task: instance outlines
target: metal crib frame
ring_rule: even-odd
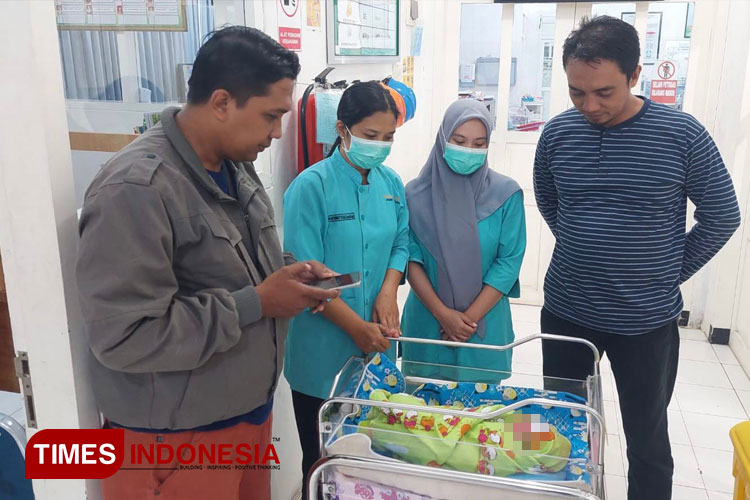
[[[410,464],[347,456],[326,456],[325,435],[334,433],[334,423],[322,420],[331,407],[338,404],[351,404],[351,411],[342,418],[338,426],[342,425],[347,416],[355,415],[360,406],[396,408],[405,411],[426,411],[422,406],[359,399],[348,397],[336,397],[335,393],[341,378],[349,363],[336,375],[329,399],[322,404],[318,414],[319,441],[321,460],[314,466],[307,485],[311,500],[317,499],[317,486],[319,478],[325,469],[338,465],[343,465],[360,468],[452,480],[469,484],[480,483],[529,492],[536,491],[563,495],[563,497],[596,500],[604,500],[604,444],[606,433],[604,418],[596,409],[588,405],[543,398],[530,398],[484,414],[453,409],[430,407],[428,412],[437,414],[486,419],[494,419],[523,407],[537,404],[578,410],[586,414],[599,425],[599,434],[596,463],[592,463],[593,455],[585,470],[600,480],[592,482],[593,494],[582,490],[536,481],[522,480],[455,471],[450,471]],[[599,365],[600,355],[595,345],[587,340],[571,337],[546,334],[534,334],[503,346],[474,344],[414,338],[390,339],[400,342],[500,351],[504,351],[537,340],[546,340],[578,343],[590,348],[594,357],[593,375],[587,378],[586,385],[590,402],[599,409],[603,407],[600,381],[598,387],[593,386],[600,375]],[[408,381],[417,383],[433,380],[419,377],[404,377]],[[597,429],[589,426],[589,436]],[[452,382],[436,380],[437,383]]]
[[[323,457],[315,463],[311,469],[308,485],[308,500],[319,500],[318,484],[324,487],[324,494],[335,495],[335,484],[321,482],[323,473],[337,466],[406,475],[437,480],[444,480],[467,485],[482,485],[492,487],[497,487],[501,490],[533,494],[538,498],[562,498],[584,500],[601,500],[601,497],[579,489],[531,481],[519,481],[501,477],[482,475],[417,465],[412,465],[405,467],[401,464],[358,457],[340,456]]]

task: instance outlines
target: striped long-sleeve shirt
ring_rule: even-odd
[[[534,169],[534,183],[537,205],[557,241],[545,282],[545,307],[560,317],[589,328],[619,334],[641,334],[660,327],[679,315],[683,305],[679,286],[693,275],[717,253],[740,225],[740,212],[731,178],[713,141],[703,126],[692,116],[646,99],[640,113],[615,127],[606,128],[591,124],[575,108],[560,114],[545,126],[537,148]],[[695,224],[686,235],[687,198],[695,204]]]

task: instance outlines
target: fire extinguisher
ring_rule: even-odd
[[[298,104],[299,125],[298,130],[298,173],[324,159],[324,144],[317,143],[317,124],[315,90],[346,89],[348,85],[345,80],[332,83],[328,83],[326,77],[335,68],[329,67],[314,78],[314,83],[308,86]],[[413,118],[416,110],[416,98],[413,89],[389,76],[380,82],[390,92],[399,111],[399,118],[397,123],[399,127],[409,120]],[[358,79],[351,83],[357,83]]]
[[[322,88],[326,88],[331,86],[327,81],[327,75],[335,69],[328,66],[325,70],[315,77],[314,82],[307,87],[298,103],[298,108],[299,124],[297,137],[298,141],[298,173],[323,159],[323,144],[316,142],[316,109],[314,89],[317,87]]]

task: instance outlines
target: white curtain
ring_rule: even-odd
[[[214,28],[214,21],[212,0],[188,0],[186,7],[188,28],[186,32],[136,32],[136,42],[138,54],[138,67],[140,87],[150,90],[150,102],[174,102],[178,100],[177,73],[178,64],[185,63],[193,63],[198,50],[204,39]]]
[[[122,101],[122,94],[116,35],[111,31],[85,31],[59,30],[59,39],[64,81],[65,95],[67,99],[76,99],[118,101]]]
[[[160,32],[140,31],[136,32],[139,86],[150,91],[150,102],[172,102],[178,100],[177,79],[177,65],[181,63],[192,63],[203,40],[214,29],[213,0],[186,0],[187,31],[177,32]],[[89,31],[59,30],[59,39],[66,99],[122,101],[122,90],[116,31]]]

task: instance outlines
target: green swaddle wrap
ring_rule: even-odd
[[[429,413],[429,407],[423,399],[403,393],[392,394],[384,390],[374,390],[370,395],[371,400],[426,407],[424,411],[405,410],[371,407],[367,417],[359,423],[358,432],[368,435],[372,441],[374,450],[384,452],[410,463],[433,466],[468,472],[477,472],[488,475],[507,476],[518,473],[539,473],[560,471],[566,466],[571,450],[571,442],[538,415],[510,412],[494,420]],[[481,406],[465,410],[477,413],[486,413],[505,407],[501,404]],[[439,407],[460,410],[459,405]]]

